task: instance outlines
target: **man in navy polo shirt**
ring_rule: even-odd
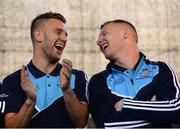
[[[174,71],[170,66],[163,62],[154,62],[147,59],[144,54],[139,51],[138,45],[138,36],[135,28],[132,24],[124,20],[119,19],[115,20],[109,21],[103,24],[100,29],[100,33],[97,42],[97,44],[104,55],[111,62],[107,65],[106,70],[94,75],[90,80],[88,88],[89,92],[89,108],[95,123],[97,127],[114,129],[117,128],[154,127],[170,127],[172,122],[178,122],[180,119],[180,85],[177,77]]]
[[[62,65],[58,63],[61,57],[63,51],[66,45],[67,39],[67,33],[66,20],[61,14],[52,12],[48,12],[38,16],[32,21],[31,28],[31,36],[33,48],[33,57],[31,61],[26,66],[22,66],[22,69],[15,72],[7,76],[3,81],[3,92],[8,96],[6,100],[5,113],[5,127],[57,127],[62,128],[66,127],[70,128],[79,127],[85,127],[88,117],[88,109],[87,100],[85,94],[86,85],[87,81],[84,72],[77,70],[72,69],[72,62],[66,59],[62,59]]]

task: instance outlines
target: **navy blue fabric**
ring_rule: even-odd
[[[90,80],[88,88],[89,100],[89,105],[92,116],[97,127],[104,127],[108,128],[117,127],[127,128],[142,127],[170,127],[170,122],[178,121],[179,117],[179,110],[180,106],[179,95],[179,86],[177,78],[170,67],[166,64],[162,62],[153,62],[146,59],[144,55],[140,52],[140,58],[137,64],[133,69],[129,70],[116,65],[112,61],[107,65],[107,69],[93,76]],[[114,107],[115,103],[120,100],[124,101],[123,107],[120,111],[116,111]],[[152,102],[151,99],[156,94],[156,102]],[[161,105],[164,105],[164,110],[162,113]],[[172,106],[174,103],[174,107]]]
[[[3,113],[4,109],[3,111],[3,106],[5,106],[5,102],[3,97],[4,95],[2,93],[2,86],[0,82],[0,128],[3,128],[4,126],[4,111]]]
[[[42,107],[40,108],[39,108],[37,103],[36,102],[36,107],[34,111],[32,119],[31,119],[29,127],[49,127],[65,128],[65,127],[69,128],[73,128],[76,126],[75,125],[69,117],[68,113],[65,106],[63,95],[57,94],[59,95],[54,95],[53,99],[50,100],[53,102],[49,102],[49,98],[41,101],[47,102],[49,103],[39,107]],[[19,70],[15,72],[6,77],[3,81],[3,92],[9,96],[6,100],[6,104],[5,113],[12,112],[18,112],[21,107],[25,101],[26,97],[20,85],[20,70]],[[31,79],[33,78],[38,80],[43,78],[43,81],[47,82],[48,85],[46,87],[51,86],[55,86],[55,90],[56,89],[62,90],[58,87],[60,82],[57,82],[57,78],[59,78],[59,73],[62,67],[59,63],[56,68],[49,74],[46,74],[41,71],[33,65],[32,60],[27,66],[29,74]],[[72,79],[74,81],[71,81],[71,85],[74,85],[73,90],[77,97],[80,101],[84,101],[88,102],[85,95],[86,83],[85,73],[81,71],[75,70],[73,68],[72,75],[74,76],[74,80]],[[47,84],[41,81],[37,81],[32,80],[35,86],[39,85],[39,88],[43,87],[44,88],[41,84]],[[52,92],[54,92],[54,88],[51,88]],[[39,102],[42,100],[37,100]],[[46,97],[48,96],[44,97],[44,98],[48,98]],[[43,99],[43,97],[42,98],[39,99]],[[56,79],[55,81],[53,80]]]

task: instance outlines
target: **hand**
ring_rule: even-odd
[[[33,85],[32,81],[31,81],[27,72],[25,69],[25,67],[23,64],[21,71],[21,86],[25,93],[27,98],[26,103],[29,104],[37,102],[36,101],[36,90],[34,86]]]
[[[116,110],[117,111],[121,111],[121,110],[123,106],[123,99],[119,100],[121,101],[116,102],[116,105],[115,103],[114,107]]]
[[[64,91],[70,87],[71,74],[72,70],[72,62],[71,61],[67,59],[66,59],[61,60],[63,61],[63,66],[60,72],[60,78],[61,82],[60,80],[61,84],[60,85],[62,90]]]

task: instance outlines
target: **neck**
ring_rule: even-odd
[[[40,50],[39,46],[35,45],[37,46],[34,46],[33,51],[33,57],[32,62],[38,69],[47,74],[50,73],[54,70],[58,63],[58,61],[56,62],[51,62],[47,57],[42,51],[43,50]]]
[[[115,60],[115,64],[127,69],[133,69],[137,63],[139,59],[140,55],[138,50],[137,52],[135,52],[127,53],[123,55],[120,57],[119,56],[119,60],[118,58],[116,62]]]
[[[47,74],[52,72],[55,68],[56,67],[58,62],[54,63],[51,63],[46,60],[45,60],[41,58],[33,58],[32,61],[33,63],[38,69]]]

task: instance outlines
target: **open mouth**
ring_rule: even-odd
[[[59,50],[63,50],[64,46],[65,45],[60,44],[56,44],[55,47],[55,48]]]
[[[103,49],[106,49],[108,46],[108,44],[105,44],[103,47]]]
[[[102,44],[102,49],[105,50],[109,45],[108,44],[104,44],[103,46]]]

